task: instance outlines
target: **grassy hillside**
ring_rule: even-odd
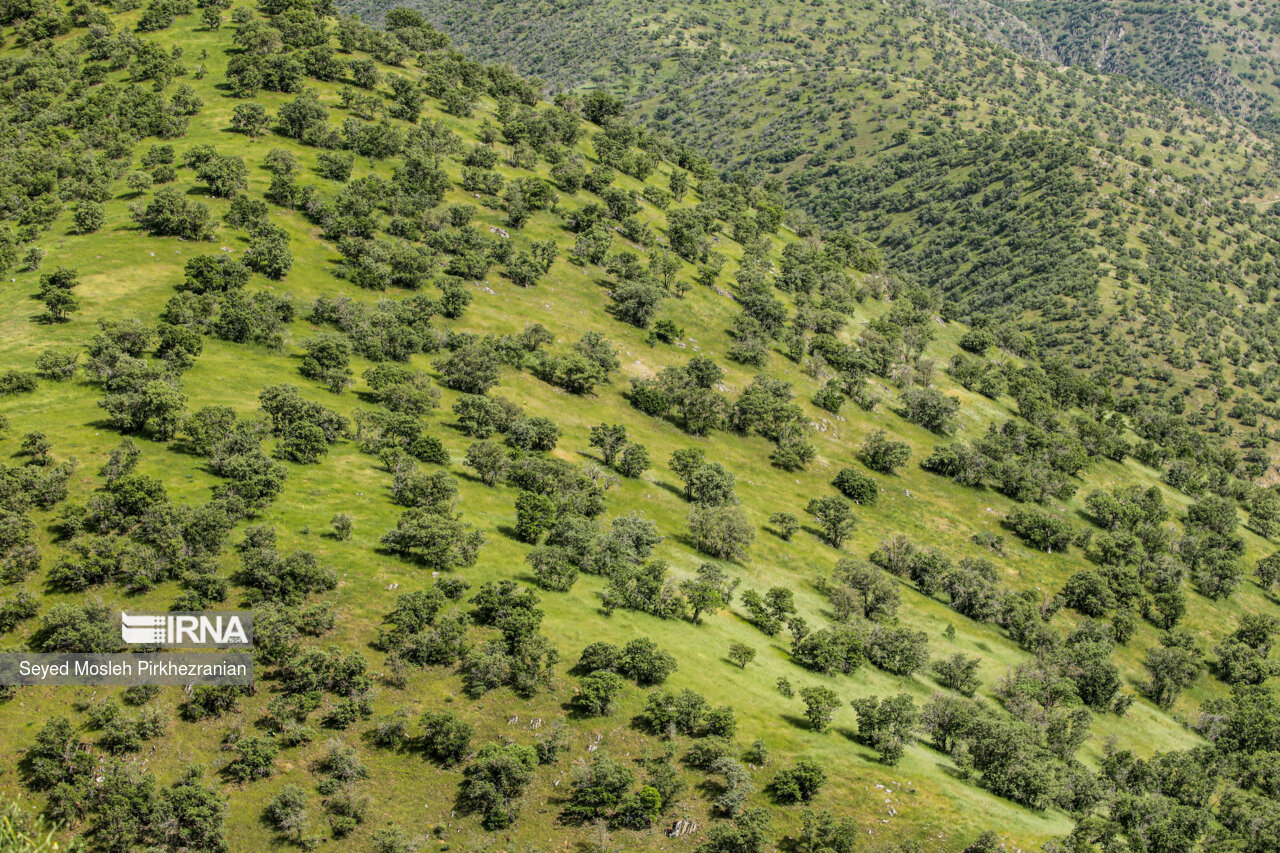
[[[876,3],[797,4],[748,15],[731,4],[700,4],[696,12],[602,1],[578,4],[418,3],[417,7],[468,50],[539,77],[555,90],[606,89],[633,104],[640,119],[710,157],[719,167],[771,182],[822,225],[850,225],[880,246],[898,273],[941,290],[957,303],[960,317],[994,319],[1006,346],[1055,352],[1099,373],[1121,395],[1161,388],[1162,403],[1222,434],[1252,438],[1258,424],[1274,422],[1276,392],[1267,376],[1276,356],[1265,334],[1274,278],[1274,146],[1247,126],[1136,78],[1050,64],[998,48],[945,13],[914,4]],[[345,8],[377,16],[379,5],[352,3]],[[1229,401],[1205,390],[1226,385]]]
[[[959,850],[977,839],[1022,850],[1070,832],[1141,839],[1171,813],[1192,830],[1250,843],[1243,808],[1269,809],[1265,767],[1249,775],[1241,755],[1271,742],[1231,740],[1230,690],[1267,677],[1270,621],[1217,652],[1247,614],[1274,615],[1267,564],[1271,495],[1213,433],[1156,415],[1160,392],[1091,373],[1101,354],[1079,328],[1077,365],[1016,344],[1015,327],[967,327],[938,289],[909,282],[852,231],[817,232],[783,213],[777,185],[748,176],[723,182],[703,158],[619,120],[609,97],[538,102],[535,86],[449,51],[436,31],[403,13],[378,32],[304,5],[191,9],[164,3],[126,11],[50,6],[11,17],[4,54],[10,282],[0,292],[5,644],[47,650],[115,648],[115,609],[255,607],[260,681],[253,695],[56,687],[14,689],[0,708],[1,791],[56,819],[93,849],[287,849],[329,838],[357,850],[849,849],[917,843],[927,850]],[[579,664],[585,647],[650,638],[671,664],[613,660],[593,675]],[[1231,346],[1231,335],[1184,311],[1164,335],[1212,350]],[[650,465],[607,464],[593,429],[617,424]],[[808,758],[827,776],[807,802],[789,803],[785,776]],[[926,712],[926,724],[876,727],[869,696]],[[1220,135],[1200,156],[1250,175],[1260,166]],[[837,700],[829,726],[808,720],[802,690],[823,687]],[[977,686],[928,665],[961,653]],[[474,728],[456,750],[433,713]],[[1137,486],[1115,513],[1094,492]],[[750,604],[773,588],[794,614]],[[1216,771],[1180,788],[1180,766]],[[937,721],[947,708],[971,722],[948,731]],[[659,690],[700,693],[712,712]],[[722,468],[679,463],[690,448]],[[698,828],[675,839],[665,831],[687,818]],[[744,666],[729,658],[737,643],[756,653]],[[821,519],[852,514],[836,536]],[[653,714],[694,705],[681,722]]]

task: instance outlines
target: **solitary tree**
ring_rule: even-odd
[[[254,102],[243,102],[234,108],[232,118],[232,127],[237,131],[256,139],[266,130],[270,123],[270,119],[265,109],[261,104]]]
[[[469,751],[474,729],[470,724],[458,719],[454,714],[447,712],[428,711],[421,716],[423,732],[416,745],[431,758],[444,766],[452,766],[462,761]]]
[[[483,394],[499,382],[502,360],[492,345],[485,340],[458,347],[447,357],[437,361],[434,365],[441,374],[440,382],[447,387],[468,394]]]
[[[220,30],[222,22],[222,8],[216,4],[209,4],[203,10],[201,16],[201,20],[209,30],[214,31]]]
[[[688,515],[689,534],[696,548],[706,554],[722,559],[741,560],[745,559],[754,540],[755,531],[741,507],[735,506],[695,506]]]
[[[809,802],[817,795],[827,779],[827,773],[813,759],[801,758],[793,768],[780,770],[775,777],[772,786],[773,794],[778,801],[784,803]]]
[[[743,668],[755,658],[757,654],[755,649],[743,643],[735,641],[730,646],[728,654],[729,659]]]
[[[52,448],[52,443],[43,432],[35,431],[25,434],[21,444],[21,452],[30,457],[33,463],[42,466],[48,465],[50,458],[50,452]]]
[[[283,787],[268,804],[265,811],[267,819],[274,828],[287,835],[292,835],[300,840],[307,824],[307,815],[306,811],[307,799],[306,791],[296,784],[288,784]]]
[[[335,393],[341,393],[343,389],[352,384],[352,373],[350,369],[351,345],[346,336],[330,333],[322,333],[311,338],[304,343],[305,354],[300,365],[300,372],[305,376],[325,383],[329,390]]]
[[[1269,591],[1280,579],[1280,552],[1275,552],[1260,560],[1255,569],[1255,573],[1262,588]]]
[[[886,474],[893,474],[899,468],[906,464],[910,457],[910,447],[904,442],[889,440],[884,429],[879,429],[869,435],[862,446],[859,456],[868,467]]]
[[[800,529],[800,522],[794,514],[786,512],[777,512],[770,515],[769,522],[783,540],[790,541],[795,533]]]
[[[833,547],[840,548],[847,537],[852,533],[856,526],[856,520],[848,501],[836,496],[824,496],[810,501],[807,508],[821,526],[823,540]]]
[[[473,443],[467,450],[464,460],[466,464],[475,470],[483,483],[488,486],[493,486],[504,477],[509,467],[509,461],[506,451],[499,445],[492,441],[482,440]]]
[[[459,791],[458,801],[465,809],[482,813],[483,828],[493,831],[502,829],[514,822],[519,813],[518,798],[532,779],[537,762],[537,753],[533,747],[510,744],[506,745],[488,743],[478,751],[472,764],[464,771],[465,779]]]
[[[818,686],[813,686],[800,689],[800,695],[806,707],[805,715],[814,730],[820,732],[825,731],[829,724],[835,710],[840,704],[840,700],[836,693],[829,688]]]
[[[99,203],[85,200],[78,203],[74,215],[74,222],[78,233],[83,234],[93,233],[101,228],[105,221],[105,214],[103,206]]]
[[[71,314],[79,310],[79,300],[68,290],[49,290],[40,297],[46,306],[46,311],[41,315],[41,319],[49,323],[59,323],[66,322]]]
[[[833,485],[845,496],[856,503],[863,506],[871,506],[877,502],[879,495],[879,486],[873,478],[853,468],[846,468],[841,470],[833,481]]]

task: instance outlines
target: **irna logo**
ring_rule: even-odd
[[[252,614],[244,611],[229,612],[121,613],[121,637],[126,644],[189,648],[210,647],[252,647]]]

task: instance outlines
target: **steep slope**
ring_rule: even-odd
[[[606,89],[632,102],[642,120],[709,156],[719,167],[775,183],[822,225],[849,225],[882,247],[894,270],[955,300],[959,317],[995,322],[1006,348],[1063,353],[1126,397],[1160,389],[1158,407],[1169,407],[1220,434],[1237,436],[1259,474],[1271,464],[1254,429],[1277,418],[1276,357],[1268,330],[1274,323],[1274,145],[1237,123],[1140,81],[1033,61],[994,47],[944,13],[916,4],[799,4],[747,13],[730,4],[700,4],[695,12],[600,1],[574,4],[420,2],[417,7],[469,50],[508,62],[558,88]],[[1101,360],[1079,352],[1101,340]]]
[[[972,2],[963,0],[939,4],[974,30],[1014,50],[1055,63],[1086,66],[1151,82],[1273,134],[1280,126],[1275,84],[1280,67],[1280,16],[1273,2],[1253,2],[1224,5],[1204,2],[1030,2],[1010,0]]]
[[[25,795],[97,849],[287,849],[331,836],[359,849],[402,850],[435,843],[465,850],[582,848],[741,850],[917,841],[927,849],[958,850],[986,830],[1024,849],[1106,816],[1138,839],[1176,795],[1192,825],[1249,837],[1242,811],[1266,784],[1221,770],[1225,804],[1179,789],[1172,767],[1209,765],[1187,749],[1219,744],[1224,767],[1266,740],[1232,748],[1229,691],[1268,667],[1266,627],[1237,632],[1240,617],[1275,612],[1264,536],[1237,528],[1237,497],[1265,534],[1267,496],[1213,436],[1133,405],[1067,362],[995,348],[995,336],[961,324],[934,290],[904,283],[853,233],[799,236],[768,185],[720,180],[702,158],[618,120],[609,97],[539,103],[533,85],[448,50],[438,33],[402,11],[380,32],[300,6],[193,10],[161,3],[120,13],[49,6],[18,20],[4,58],[10,281],[0,294],[3,600],[7,644],[47,650],[115,648],[114,610],[256,606],[260,679],[254,694],[23,687],[0,706],[5,795]],[[1206,672],[1199,652],[1244,663]],[[1144,778],[1120,772],[1161,751]],[[663,832],[686,818],[698,829],[673,840]]]

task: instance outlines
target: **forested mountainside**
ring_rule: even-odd
[[[1276,373],[1268,218],[1254,202],[1269,190],[1265,141],[1152,91],[1021,62],[930,19],[884,43],[863,87],[887,112],[830,149],[764,169],[706,158],[671,113],[673,138],[628,118],[625,101],[597,87],[543,101],[539,84],[467,56],[413,10],[393,9],[376,30],[315,0],[268,0],[255,6],[158,0],[146,6],[48,2],[6,6],[0,66],[0,265],[0,627],[7,650],[119,651],[117,612],[253,608],[258,679],[253,688],[21,687],[0,692],[0,843],[22,850],[292,850],[625,850],[754,851],[1273,850],[1280,846],[1280,706],[1273,690],[1280,524],[1268,422]],[[1039,119],[1014,116],[1014,101],[941,90],[896,66],[937,33],[938,68],[994,68],[1043,86]],[[838,169],[886,171],[902,171],[838,217]],[[1060,110],[1098,123],[1066,131],[1049,119]],[[815,212],[788,212],[789,193]]]
[[[1276,221],[1275,145],[1244,126],[1149,84],[1085,67],[1063,68],[1027,59],[992,45],[942,12],[918,3],[825,3],[746,9],[727,3],[699,4],[695,11],[602,1],[567,4],[463,2],[417,4],[424,14],[468,49],[538,76],[554,90],[608,91],[631,102],[641,120],[711,158],[719,169],[779,188],[811,217],[792,220],[797,228],[846,226],[879,245],[898,274],[945,294],[965,320],[989,324],[1007,349],[1023,354],[1054,353],[1096,372],[1123,397],[1125,387],[1161,389],[1164,411],[1232,438],[1241,453],[1257,450],[1259,425],[1274,423],[1278,396],[1273,346]]]
[[[945,0],[939,5],[972,29],[1020,53],[1060,64],[1085,66],[1152,82],[1271,134],[1280,129],[1277,81],[1280,76],[1280,4],[1267,0],[1259,2],[1218,2],[1214,0],[1179,0],[1175,2],[1118,2],[1114,0],[1083,0],[1079,2],[1041,2],[1037,0]]]

